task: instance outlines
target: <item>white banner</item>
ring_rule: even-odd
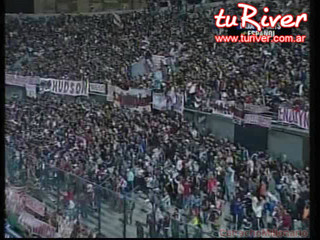
[[[25,84],[27,85],[25,85],[26,93],[27,97],[36,98],[37,96],[36,89],[36,85]]]
[[[106,90],[106,85],[104,84],[91,83],[89,84],[90,88],[90,92],[96,92],[105,94]]]
[[[153,93],[153,97],[152,101],[153,107],[154,109],[162,111],[165,110],[172,110],[177,112],[181,114],[183,114],[184,108],[184,94],[176,93],[172,91],[166,95],[163,93]]]
[[[288,123],[286,124],[291,124],[295,125],[304,129],[308,129],[309,131],[309,112],[306,112],[302,110],[296,110],[289,108],[287,108],[279,107],[278,114],[278,120],[281,122]]]
[[[164,94],[165,93],[153,93],[153,108],[157,110],[166,110],[167,106],[167,102],[166,97]]]
[[[108,84],[107,100],[108,101],[113,102],[114,100],[115,88],[116,87],[110,84]]]
[[[270,108],[271,107],[265,106],[256,105],[250,104],[246,104],[245,102],[244,106],[244,110],[247,111],[254,113],[264,113],[269,112]]]
[[[35,85],[39,83],[39,77],[27,76],[23,76],[11,74],[5,74],[5,84],[8,85],[12,85],[16,86],[25,87],[26,84]]]
[[[177,113],[183,114],[184,108],[184,94],[182,94],[176,93],[175,100],[175,104],[174,102],[173,107],[174,111],[179,112]]]
[[[165,57],[163,56],[157,55],[153,55],[152,58],[152,60],[156,70],[160,70],[161,68],[161,62],[165,60]]]
[[[40,88],[42,92],[50,92],[56,94],[64,95],[77,96],[88,96],[89,92],[89,87],[87,83],[88,82],[80,81],[61,80],[51,79],[45,79],[41,78],[40,81]]]
[[[244,119],[244,123],[246,124],[250,124],[257,125],[263,127],[270,128],[271,126],[272,118],[267,117],[259,115],[253,114],[245,114]]]

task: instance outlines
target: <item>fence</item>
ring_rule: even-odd
[[[176,236],[188,238],[193,238],[200,235],[200,229],[188,223],[190,219],[186,216],[185,221],[181,220],[179,221],[170,217],[173,208],[166,206],[166,202],[153,200],[152,208],[145,201],[148,197],[141,193],[137,187],[131,191],[121,192],[112,190],[112,184],[107,177],[100,185],[50,165],[44,161],[39,161],[33,165],[29,163],[27,164],[21,153],[12,146],[5,146],[6,164],[5,170],[6,174],[6,180],[10,185],[23,187],[28,195],[38,200],[46,206],[46,212],[51,213],[57,213],[58,215],[67,216],[72,220],[77,219],[84,226],[91,230],[99,233],[106,237],[123,238],[134,238],[141,237],[140,232],[136,230],[143,228],[144,237],[165,237],[167,238]],[[155,224],[156,211],[159,206],[165,208],[170,218],[171,227],[166,227],[162,224]],[[206,238],[210,238],[214,236],[203,230],[201,235]]]

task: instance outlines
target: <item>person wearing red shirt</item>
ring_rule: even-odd
[[[246,96],[245,98],[245,102],[249,104],[252,103],[252,97],[250,96]]]
[[[282,229],[285,230],[291,230],[292,224],[292,218],[290,214],[289,214],[287,210],[284,210],[284,213],[282,217]]]
[[[74,199],[74,195],[71,189],[67,192],[66,200],[68,201],[72,201]]]
[[[64,196],[64,201],[67,207],[67,205],[71,202],[69,201],[73,201],[74,197],[73,193],[71,189],[69,189]]]
[[[217,180],[211,175],[210,175],[208,180],[207,183],[207,192],[209,196],[210,194],[210,196],[214,193],[216,193],[217,189]]]

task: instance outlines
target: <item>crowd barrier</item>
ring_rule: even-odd
[[[246,142],[240,143],[244,145],[247,143],[252,146],[258,145],[261,138],[265,141],[265,148],[260,150],[266,151],[276,159],[278,158],[291,163],[298,168],[302,168],[309,165],[310,161],[310,140],[309,131],[277,124],[272,124],[270,129],[265,129],[264,133],[261,133],[262,136],[258,136],[259,132],[254,130],[260,130],[264,128],[256,126],[241,129],[244,131],[239,132],[239,126],[233,121],[232,117],[227,117],[217,113],[207,113],[185,108],[184,115],[185,119],[193,123],[193,125],[197,128],[199,132],[204,134],[211,133],[220,138],[226,138],[233,142],[237,140],[239,134],[247,136],[243,137]],[[253,129],[253,134],[251,130],[253,128],[259,128],[257,129]]]
[[[167,229],[161,228],[160,232],[154,224],[147,224],[147,218],[155,219],[156,215],[154,203],[161,204],[169,213],[173,213],[173,207],[167,206],[165,201],[154,200],[151,209],[147,203],[144,195],[137,191],[138,185],[131,191],[124,193],[114,191],[108,182],[108,178],[99,184],[75,175],[58,168],[51,166],[44,161],[39,159],[36,165],[29,164],[25,164],[23,158],[13,146],[5,146],[6,160],[6,182],[12,186],[22,188],[32,197],[36,199],[32,204],[36,210],[40,208],[43,203],[46,207],[46,212],[55,213],[59,215],[66,216],[71,220],[78,219],[78,221],[92,231],[96,231],[106,237],[119,238],[133,238],[142,237],[137,235],[137,222],[143,229],[144,237],[158,237],[169,238],[173,237],[192,238],[199,236],[206,238],[218,237],[209,231],[210,227],[208,226],[201,231],[191,223],[190,215],[186,213],[186,221],[174,219],[169,220],[173,223],[171,228]]]

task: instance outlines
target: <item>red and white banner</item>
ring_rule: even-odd
[[[10,187],[10,188],[7,189],[6,193],[6,197],[7,205],[9,208],[11,210],[18,213],[25,209],[26,207],[36,213],[42,216],[45,216],[45,204],[34,198],[30,196],[25,194],[24,192],[15,190]]]
[[[10,85],[22,87],[25,87],[26,84],[34,85],[39,84],[40,80],[40,78],[39,77],[27,76],[23,76],[11,74],[5,74],[5,83],[6,85]]]
[[[42,216],[45,216],[45,205],[41,202],[38,200],[27,195],[26,194],[25,202],[25,206],[34,212]]]
[[[245,114],[244,121],[245,124],[250,124],[257,125],[263,127],[270,128],[271,126],[272,118],[267,117],[259,115],[253,114]]]
[[[308,112],[301,110],[297,110],[289,108],[279,107],[278,114],[278,121],[289,124],[292,124],[304,129],[308,129],[309,131],[309,112]]]
[[[17,191],[11,188],[7,188],[6,191],[6,206],[8,209],[14,213],[20,213],[25,207],[25,194],[24,196],[23,192]]]
[[[29,213],[23,212],[20,216],[18,220],[19,223],[23,225],[30,231],[42,237],[47,238],[53,238],[56,236],[56,232],[54,227],[44,222],[37,219]]]
[[[111,85],[108,85],[108,92],[109,99],[112,99],[111,95],[115,96],[113,100],[116,105],[121,106],[127,107],[131,109],[138,110],[142,110],[144,109],[148,111],[151,111],[151,102],[152,104],[151,90],[149,89],[134,89],[124,90],[118,87],[109,87]],[[110,89],[110,94],[109,92]]]

